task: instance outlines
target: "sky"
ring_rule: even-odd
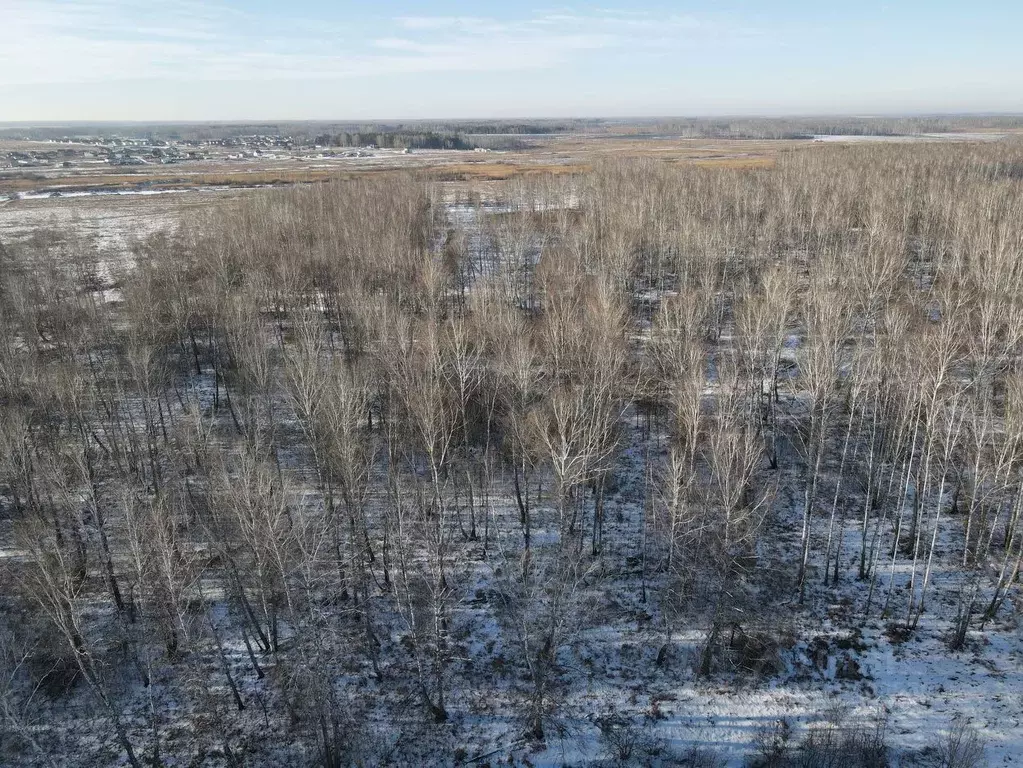
[[[368,120],[372,119],[957,113],[964,112],[1023,112],[1023,0],[888,0],[759,0],[624,3],[611,0],[594,5],[428,0],[415,3],[319,0],[0,0],[0,121]]]

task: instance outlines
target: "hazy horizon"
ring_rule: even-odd
[[[0,128],[24,127],[101,126],[116,126],[231,125],[346,124],[380,125],[390,123],[413,124],[417,123],[528,122],[587,121],[620,122],[633,127],[649,122],[677,120],[787,120],[823,120],[948,119],[1023,118],[1023,111],[979,111],[975,112],[918,112],[862,113],[745,113],[634,115],[590,115],[558,114],[542,115],[524,114],[499,117],[484,114],[456,117],[441,115],[432,117],[374,116],[355,118],[340,116],[319,118],[295,117],[280,118],[271,116],[233,119],[128,119],[122,120],[82,119],[22,120],[0,121]]]
[[[736,117],[992,114],[1023,113],[1023,55],[1014,36],[1023,23],[1023,8],[1006,3],[870,2],[848,7],[828,7],[800,0],[770,3],[694,1],[683,5],[649,2],[638,8],[610,2],[597,9],[577,6],[510,7],[492,2],[432,2],[367,10],[355,4],[305,0],[290,3],[169,0],[156,9],[141,0],[0,0],[6,27],[0,35],[0,122],[153,122],[479,119],[666,116]]]

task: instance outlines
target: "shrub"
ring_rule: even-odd
[[[950,728],[935,739],[930,751],[933,756],[932,764],[937,768],[980,768],[985,765],[985,744],[977,729],[973,727],[967,718],[960,716],[954,719]]]

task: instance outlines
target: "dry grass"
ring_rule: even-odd
[[[698,166],[702,167],[728,169],[760,169],[773,168],[776,164],[776,157],[771,157],[763,156],[759,157],[717,157],[699,158],[689,161]]]
[[[51,168],[0,171],[0,192],[52,191],[95,188],[134,189],[181,189],[210,186],[271,186],[314,183],[336,178],[352,178],[368,174],[385,175],[410,171],[420,177],[436,181],[497,182],[520,176],[585,173],[602,160],[643,158],[674,164],[690,164],[713,169],[770,169],[784,153],[804,151],[816,145],[806,140],[755,140],[646,138],[576,134],[545,137],[532,142],[530,148],[481,156],[470,153],[391,155],[377,157],[365,162],[334,161],[327,166],[284,163],[278,160],[217,161],[166,166],[61,169]],[[18,142],[0,141],[0,149],[13,149]],[[43,144],[21,142],[20,148],[39,149]],[[1023,130],[997,132],[1023,135]]]
[[[423,172],[432,179],[446,181],[493,180],[503,180],[518,176],[530,176],[546,174],[558,175],[583,173],[591,170],[591,165],[584,163],[536,163],[508,162],[482,162],[480,163],[466,163],[436,166],[427,169]]]
[[[520,176],[586,173],[601,159],[645,158],[672,163],[693,163],[712,168],[771,168],[778,154],[807,147],[810,142],[788,141],[729,141],[586,136],[552,137],[526,150],[498,153],[482,157],[469,153],[440,156],[421,155],[382,157],[366,163],[341,162],[313,167],[260,161],[186,164],[171,167],[46,169],[14,170],[0,173],[0,192],[41,192],[97,189],[182,189],[213,186],[271,186],[315,183],[337,178],[351,178],[368,174],[385,175],[408,171],[434,181],[501,181]]]
[[[177,173],[173,175],[112,173],[79,175],[71,174],[45,177],[17,176],[0,181],[0,189],[16,192],[78,190],[93,188],[114,189],[132,189],[143,187],[153,189],[175,189],[211,186],[249,186],[306,184],[370,174],[385,175],[409,170],[430,179],[442,181],[502,180],[523,175],[579,173],[591,169],[588,164],[509,162],[466,162],[413,167],[405,169],[389,166],[373,166],[287,170],[281,169],[254,169],[250,171]]]
[[[324,181],[342,174],[332,169],[315,169],[291,171],[270,169],[257,169],[243,172],[188,172],[165,176],[147,173],[128,174],[118,173],[77,175],[73,174],[38,178],[23,176],[6,179],[0,183],[0,187],[16,191],[103,188],[136,188],[142,186],[155,189],[184,188],[199,186],[240,186],[288,184]]]
[[[575,135],[550,138],[526,150],[498,153],[481,157],[467,152],[444,156],[419,155],[384,157],[365,163],[341,163],[314,167],[258,161],[150,167],[127,170],[119,168],[43,169],[36,171],[9,171],[0,176],[0,191],[16,192],[106,189],[182,189],[213,186],[271,186],[316,183],[331,179],[408,172],[434,181],[501,181],[520,176],[586,173],[600,160],[643,158],[675,164],[691,163],[702,167],[728,169],[771,169],[781,153],[801,151],[814,145],[807,141],[769,141],[669,139],[645,139]]]

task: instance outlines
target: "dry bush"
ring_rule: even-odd
[[[538,736],[555,723],[555,704],[579,692],[579,678],[563,662],[590,618],[609,615],[666,648],[684,628],[705,638],[699,669],[707,673],[775,669],[786,645],[755,629],[779,609],[806,619],[839,594],[852,615],[889,622],[900,638],[912,633],[961,569],[952,645],[960,645],[1013,603],[1023,561],[1023,388],[1019,374],[1023,337],[1023,235],[1018,144],[817,147],[781,154],[773,168],[757,170],[610,160],[569,179],[538,175],[497,188],[497,205],[476,205],[466,226],[445,216],[445,191],[408,176],[377,176],[250,194],[135,244],[132,263],[115,264],[89,241],[49,230],[0,250],[0,532],[9,539],[12,610],[46,619],[25,625],[55,638],[82,682],[59,698],[99,697],[108,746],[137,760],[192,759],[167,753],[172,722],[202,719],[223,755],[275,755],[274,733],[296,733],[294,754],[333,766],[359,750],[343,730],[370,722],[394,724],[392,762],[457,736],[467,696],[493,648],[514,649],[527,731]],[[787,757],[861,759],[850,729],[823,728]],[[122,649],[128,677],[157,679],[178,698],[174,711],[150,690],[118,690],[101,666],[111,646]],[[603,577],[614,579],[614,607],[592,617],[585,612]],[[346,712],[346,696],[368,686],[367,712]]]
[[[985,752],[985,742],[967,717],[960,716],[954,719],[949,729],[934,738],[929,750],[930,764],[940,768],[978,768],[986,763]]]

